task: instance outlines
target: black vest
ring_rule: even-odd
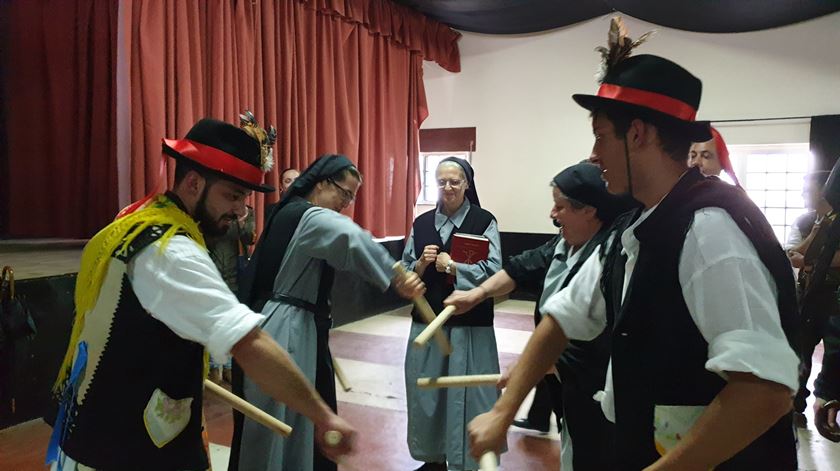
[[[452,237],[444,244],[435,226],[435,210],[427,212],[416,218],[413,225],[414,239],[414,253],[419,256],[426,245],[437,245],[441,252],[450,252]],[[454,286],[448,282],[448,275],[436,271],[435,267],[430,265],[421,277],[427,288],[425,296],[435,313],[439,313],[443,308],[443,302],[454,290]],[[487,299],[462,315],[452,317],[446,322],[445,326],[492,326],[494,317],[493,304],[493,299]],[[482,235],[495,219],[491,213],[473,204],[468,211],[461,226],[454,229],[452,235],[459,233]],[[415,309],[412,313],[413,319],[418,322],[425,323],[424,319]]]
[[[202,407],[204,346],[182,338],[152,316],[140,305],[126,273],[122,277],[120,299],[114,314],[109,337],[105,345],[89,345],[88,352],[96,348],[104,349],[95,372],[87,371],[84,376],[93,375],[84,403],[69,410],[67,431],[61,443],[62,450],[75,460],[98,470],[207,470],[209,465],[202,438]],[[189,421],[185,429],[170,442],[159,448],[150,439],[144,424],[144,411],[155,389],[160,389],[172,399],[192,398]],[[126,254],[113,254],[114,258],[126,264],[141,250],[156,241],[166,228],[149,227],[133,242]]]
[[[691,318],[683,297],[678,272],[679,261],[686,235],[696,210],[706,207],[718,207],[726,210],[755,247],[760,258],[773,276],[777,289],[781,324],[789,342],[794,338],[796,307],[795,289],[788,260],[766,219],[741,189],[712,179],[704,179],[698,170],[690,170],[648,218],[634,232],[640,243],[640,252],[622,304],[625,258],[622,254],[620,235],[639,215],[637,210],[616,220],[619,233],[605,262],[602,285],[606,301],[608,322],[612,328],[612,369],[614,382],[617,435],[617,456],[622,470],[639,470],[656,461],[660,456],[654,445],[654,410],[656,405],[708,405],[726,384],[717,374],[705,370],[709,346]],[[791,415],[787,414],[766,432],[734,457],[718,466],[715,470],[794,470],[798,467]]]

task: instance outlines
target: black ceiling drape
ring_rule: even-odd
[[[822,16],[840,10],[840,0],[675,0],[661,1],[639,0],[393,0],[399,3],[409,6],[432,18],[459,30],[493,34],[510,34],[536,32],[570,25],[615,11],[663,26],[688,31],[718,33],[744,32],[778,27]]]

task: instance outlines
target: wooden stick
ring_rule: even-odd
[[[346,392],[351,390],[351,386],[339,364],[338,360],[335,358],[333,358],[333,366],[335,375],[342,389]]]
[[[479,462],[480,467],[480,471],[497,471],[497,457],[495,453],[491,451],[483,453]]]
[[[284,437],[288,437],[292,431],[292,427],[279,420],[241,398],[212,382],[205,379],[204,383],[205,389],[211,392],[226,402],[233,408],[253,420],[263,425]]]
[[[417,308],[418,311],[424,319],[426,323],[432,323],[436,317],[431,307],[425,297],[421,296],[417,296],[412,300]],[[440,349],[444,356],[451,354],[452,349],[450,344],[444,333],[438,330],[433,334]],[[393,268],[398,275],[405,276],[407,273],[401,262],[396,262],[393,266]]]
[[[502,374],[486,374],[483,375],[449,376],[430,378],[417,378],[417,386],[421,388],[461,387],[465,387],[491,385],[496,385]]]
[[[413,344],[416,347],[423,347],[428,341],[445,323],[455,312],[457,308],[454,306],[448,306],[442,310],[440,314],[436,316],[434,320],[414,339]]]

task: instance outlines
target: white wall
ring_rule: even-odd
[[[452,75],[430,62],[425,62],[425,84],[430,113],[422,128],[476,126],[477,148],[473,158],[482,205],[497,216],[502,231],[520,232],[554,232],[547,215],[551,204],[548,182],[558,171],[588,156],[593,142],[587,113],[569,98],[572,93],[594,93],[597,87],[594,77],[600,58],[593,48],[606,43],[609,15],[565,28],[532,35],[501,36],[465,33],[460,42],[462,72]],[[658,32],[635,52],[657,54],[676,61],[703,80],[704,90],[698,119],[721,120],[730,119],[840,114],[840,13],[769,31],[718,35],[685,32],[662,27],[624,16],[632,38],[654,28]],[[808,120],[717,126],[730,144],[808,142]]]

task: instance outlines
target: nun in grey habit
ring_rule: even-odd
[[[416,380],[421,377],[487,374],[499,373],[498,353],[493,326],[493,302],[491,298],[463,314],[451,317],[442,328],[451,343],[453,351],[449,356],[443,356],[435,341],[420,349],[412,347],[411,342],[426,326],[419,313],[413,312],[405,365],[408,418],[408,445],[412,458],[424,462],[420,470],[475,470],[480,466],[470,457],[466,426],[472,418],[491,409],[499,394],[495,386],[461,388],[417,389]],[[420,275],[427,288],[426,297],[435,312],[443,310],[443,301],[454,289],[467,290],[474,288],[501,269],[502,263],[498,228],[494,215],[480,207],[473,176],[473,169],[467,161],[452,157],[442,160],[435,172],[439,191],[439,202],[436,209],[419,216],[414,222],[403,256],[403,265]],[[482,236],[489,239],[489,254],[487,259],[473,264],[455,263],[449,255],[452,237],[456,232]]]
[[[270,216],[254,256],[245,273],[240,300],[267,316],[262,326],[289,354],[333,410],[337,409],[334,374],[328,343],[329,330],[332,324],[329,298],[335,270],[352,271],[384,292],[395,280],[394,261],[384,248],[372,240],[372,236],[340,212],[352,202],[361,183],[361,176],[350,160],[341,155],[328,155],[318,159],[300,175]],[[241,371],[234,378],[234,391],[243,395],[245,399],[293,428],[291,436],[284,438],[251,420],[235,417],[234,434],[229,469],[247,471],[327,471],[337,469],[315,446],[314,424],[306,418],[271,399],[246,377],[242,378]],[[422,284],[416,276],[393,284],[398,293],[409,298],[422,293]]]

